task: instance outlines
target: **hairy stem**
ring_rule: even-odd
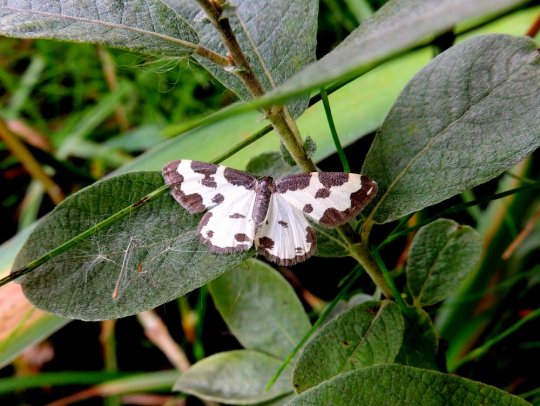
[[[198,55],[203,57],[211,61],[220,66],[221,66],[225,67],[230,65],[230,63],[229,59],[202,46],[198,45],[195,49],[195,53]]]
[[[386,297],[390,299],[394,297],[394,295],[391,288],[386,281],[378,265],[369,248],[368,241],[363,239],[358,242],[358,235],[348,223],[337,228],[337,230],[341,237],[349,246],[350,255],[361,265],[373,281],[381,290]],[[363,236],[367,239],[367,234]]]
[[[222,8],[222,2],[219,0],[198,0],[199,4],[204,11],[219,34],[224,44],[228,51],[232,64],[235,68],[234,72],[240,79],[254,97],[260,97],[264,95],[265,91],[261,83],[257,77],[239,44],[231,26],[228,18],[221,18]],[[271,122],[273,127],[280,136],[285,146],[295,161],[303,171],[308,172],[316,171],[316,166],[307,156],[302,145],[302,141],[296,124],[284,106],[271,106],[262,108],[266,118]]]

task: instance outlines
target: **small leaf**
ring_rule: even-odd
[[[479,259],[482,251],[482,241],[477,232],[469,226],[462,226],[451,220],[439,219],[423,227],[419,230],[412,243],[406,269],[408,289],[414,299],[415,305],[423,307],[435,304],[443,300],[453,292]]]
[[[290,153],[285,146],[283,142],[280,142],[280,150],[281,156],[284,162],[286,162],[289,166],[293,167],[297,165],[296,161],[294,159]]]
[[[217,308],[233,334],[245,348],[259,351],[284,359],[294,348],[311,327],[310,323],[301,303],[292,288],[281,275],[270,266],[260,261],[253,259],[249,259],[242,264],[230,270],[209,284],[209,288]]]
[[[372,214],[376,222],[385,223],[443,200],[489,180],[515,165],[540,145],[539,127],[531,124],[538,121],[538,106],[540,102],[540,64],[533,62],[539,58],[535,43],[532,39],[502,35],[486,35],[469,40],[442,53],[416,75],[399,97],[375,139],[367,156],[362,172],[378,181],[379,188]]]
[[[278,152],[266,152],[252,158],[248,163],[246,167],[246,171],[256,176],[270,176],[277,178],[297,172],[297,169],[293,168],[282,159],[282,155]]]
[[[439,340],[429,315],[421,308],[415,307],[411,307],[404,318],[405,326],[405,332],[403,336],[403,341],[395,362],[411,366],[435,370],[439,370],[437,359]]]
[[[201,215],[192,215],[178,205],[170,195],[166,194],[138,208],[129,215],[115,222],[107,228],[97,232],[71,249],[55,257],[25,276],[23,280],[23,292],[35,306],[64,317],[91,320],[119,318],[150,309],[187,293],[203,285],[239,263],[249,254],[215,255],[200,243],[196,228]],[[19,268],[133,203],[164,184],[159,172],[134,172],[101,181],[69,197],[39,223],[17,257],[14,268]]]
[[[290,402],[290,406],[310,405],[371,406],[406,405],[442,405],[449,406],[476,405],[519,406],[530,405],[526,401],[492,386],[470,380],[453,375],[394,364],[370,367],[340,375],[335,378],[305,392]]]
[[[302,392],[322,382],[349,371],[367,367],[376,364],[393,362],[400,349],[404,327],[403,320],[398,306],[392,302],[367,302],[348,310],[323,326],[315,336],[307,343],[296,364],[293,377],[293,386],[297,392]]]
[[[343,242],[341,237],[335,228],[334,229],[321,226],[313,221],[311,224],[316,232],[317,243],[315,256],[324,257],[344,257],[349,256],[350,252],[349,250]]]
[[[315,141],[312,137],[308,136],[304,139],[303,147],[306,153],[306,156],[311,159],[313,157],[317,150],[317,145]]]
[[[82,42],[91,42],[148,54],[178,57],[190,55],[198,41],[197,35],[187,22],[160,0],[102,1],[63,1],[57,0],[47,1],[37,0],[19,1],[1,0],[0,5],[0,33],[7,36],[26,38],[44,38]]]
[[[256,351],[244,350],[239,350],[216,354],[206,358],[192,366],[189,370],[182,374],[174,386],[174,390],[180,391],[197,396],[203,399],[230,404],[249,404],[266,401],[292,392],[290,381],[290,368],[285,370],[276,382],[269,390],[265,390],[266,384],[281,364],[280,360]]]

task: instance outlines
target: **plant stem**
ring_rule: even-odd
[[[388,299],[396,298],[393,293],[370,250],[368,245],[364,242],[362,242],[352,245],[351,256],[359,262],[376,285]]]
[[[218,0],[211,1],[209,0],[197,0],[199,4],[220,36],[229,53],[230,58],[233,63],[233,66],[237,68],[235,72],[256,98],[264,94],[264,89],[255,75],[236,38],[233,31],[228,18],[221,18],[222,8],[222,2]]]
[[[223,56],[204,47],[199,45],[195,48],[195,52],[196,54],[205,58],[213,62],[217,65],[225,67],[230,65],[230,63],[229,59]]]

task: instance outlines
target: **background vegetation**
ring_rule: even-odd
[[[169,57],[152,57],[96,45],[1,37],[0,42],[0,149],[2,218],[0,261],[2,277],[8,274],[17,253],[39,219],[67,197],[109,175],[142,170],[159,170],[165,162],[182,157],[213,162],[237,143],[266,133],[261,114],[252,108],[234,114],[222,109],[238,100],[235,94],[194,63]],[[188,393],[200,396],[187,398],[194,404],[227,399],[196,388],[207,372],[188,377],[175,388],[185,393],[170,392],[181,371],[213,354],[249,347],[235,336],[232,321],[225,316],[218,295],[235,282],[224,278],[156,308],[130,317],[99,322],[70,321],[34,308],[21,293],[20,286],[13,283],[0,287],[0,402],[7,404],[66,404],[80,399],[82,404],[182,404]],[[415,258],[411,234],[398,236],[379,250],[398,289],[420,301],[442,335],[437,356],[440,370],[453,372],[462,377],[496,386],[534,403],[540,399],[535,361],[539,357],[538,280],[539,212],[537,189],[525,189],[501,199],[495,199],[502,191],[535,184],[538,174],[537,152],[501,176],[461,194],[424,209],[402,220],[404,227],[412,227],[451,208],[458,209],[443,216],[471,226],[482,239],[482,258],[470,279],[448,291],[414,295],[405,264]],[[540,8],[529,1],[493,13],[489,10],[459,21],[452,29],[420,40],[413,46],[397,46],[397,55],[344,74],[328,88],[332,116],[353,172],[358,172],[376,133],[407,82],[434,57],[454,45],[481,34],[494,33],[537,36]],[[366,297],[380,297],[368,275],[362,274],[343,291],[343,282],[357,263],[349,257],[318,256],[303,264],[279,270],[295,290],[290,293],[266,266],[255,261],[246,263],[269,279],[259,284],[284,289],[286,301],[297,295],[313,323],[330,302],[338,303],[333,312],[345,311]],[[381,1],[325,0],[320,3],[317,28],[317,59],[327,54],[386,2]],[[342,170],[319,91],[313,91],[308,110],[297,119],[302,134],[311,136],[318,146],[314,159],[322,170]],[[270,133],[224,160],[224,164],[242,169],[259,165],[275,174],[284,169],[251,158],[280,149],[277,134]],[[373,240],[380,244],[395,229],[396,222],[374,228]],[[295,385],[307,389],[322,381],[311,375],[295,377]],[[89,245],[95,254],[112,235],[89,238]],[[395,321],[397,305],[384,303],[377,311]],[[384,373],[411,380],[417,379],[383,365]],[[368,386],[357,390],[367,392],[377,378],[358,376]],[[297,321],[293,330],[301,340],[304,321]],[[539,138],[537,121],[528,124],[533,137]],[[284,359],[290,348],[275,349],[278,358]],[[452,231],[456,223],[430,223]],[[318,370],[306,357],[304,371]],[[276,395],[288,394],[276,383]],[[273,314],[284,313],[276,301]],[[454,298],[440,304],[452,292]],[[323,333],[312,339],[324,340]]]

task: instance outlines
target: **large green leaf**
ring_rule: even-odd
[[[290,406],[303,405],[377,406],[400,405],[417,405],[476,406],[485,405],[512,406],[529,405],[529,403],[518,397],[509,394],[497,388],[453,375],[395,364],[370,367],[348,373],[337,377],[305,392],[291,402]]]
[[[487,35],[475,38],[451,48],[440,55],[414,77],[402,93],[386,119],[366,158],[362,172],[378,181],[379,189],[371,216],[378,223],[387,222],[441,201],[490,179],[510,168],[540,146],[540,128],[535,125],[539,120],[540,88],[538,54],[535,43],[531,39],[504,35]]]
[[[229,404],[251,404],[266,401],[292,392],[292,387],[290,381],[290,368],[286,369],[275,383],[269,390],[264,389],[267,383],[281,364],[280,360],[260,352],[248,350],[238,350],[218,354],[208,357],[192,366],[189,370],[182,374],[176,383],[174,389],[206,399]]]
[[[437,357],[439,348],[439,338],[436,332],[430,317],[422,308],[416,307],[410,307],[404,317],[405,325],[405,331],[403,337],[403,341],[399,352],[395,360],[396,363],[404,364],[410,366],[436,370],[439,370],[438,359]]]
[[[413,240],[410,250],[406,268],[407,280],[407,285],[416,305],[423,307],[435,304],[443,300],[453,292],[479,259],[482,251],[482,241],[477,232],[469,226],[461,226],[452,220],[440,219],[421,228]]]
[[[310,63],[315,60],[315,53],[317,29],[318,1],[308,0],[274,0],[270,2],[266,0],[235,0],[234,5],[234,12],[227,13],[233,30],[256,75],[262,83],[264,89],[268,91],[279,85]],[[226,55],[227,51],[214,27],[204,18],[204,14],[193,0],[167,0],[168,4],[193,25],[199,36],[202,45],[222,55]],[[200,56],[195,56],[196,60],[207,69],[220,81],[244,100],[249,100],[254,97],[236,75]],[[307,107],[308,97],[304,96],[290,105],[293,115],[297,116]]]
[[[293,386],[297,392],[302,392],[336,376],[350,371],[374,365],[393,362],[400,348],[404,330],[404,323],[398,306],[392,302],[367,302],[351,308],[323,326],[320,330],[307,344],[296,364],[293,377]]]
[[[311,325],[302,305],[292,288],[281,275],[270,266],[260,261],[253,259],[249,259],[240,265],[230,270],[209,284],[209,288],[217,308],[233,334],[245,348],[255,350],[284,359],[309,330]]]
[[[290,79],[277,89],[266,96],[268,101],[281,99],[289,95],[303,93],[355,73],[398,52],[402,52],[425,39],[429,35],[433,35],[447,31],[454,25],[464,19],[498,12],[519,4],[522,0],[391,0],[358,27],[334,50],[318,61],[308,66]]]
[[[198,42],[197,34],[184,20],[161,0],[113,0],[109,1],[97,0],[64,1],[60,0],[43,1],[39,0],[14,1],[9,0],[0,0],[0,33],[4,35],[25,38],[46,38],[79,42],[92,42],[144,53],[175,57],[188,56]]]
[[[200,243],[196,228],[201,215],[191,215],[181,207],[167,194],[145,204],[103,230],[98,231],[74,247],[54,258],[24,277],[23,282],[24,293],[35,306],[65,317],[87,320],[111,319],[126,316],[150,309],[180,296],[208,282],[244,259],[247,254],[213,255]],[[75,194],[63,202],[36,227],[15,261],[15,269],[22,266],[133,203],[163,184],[161,174],[154,172],[135,172],[99,182]]]

